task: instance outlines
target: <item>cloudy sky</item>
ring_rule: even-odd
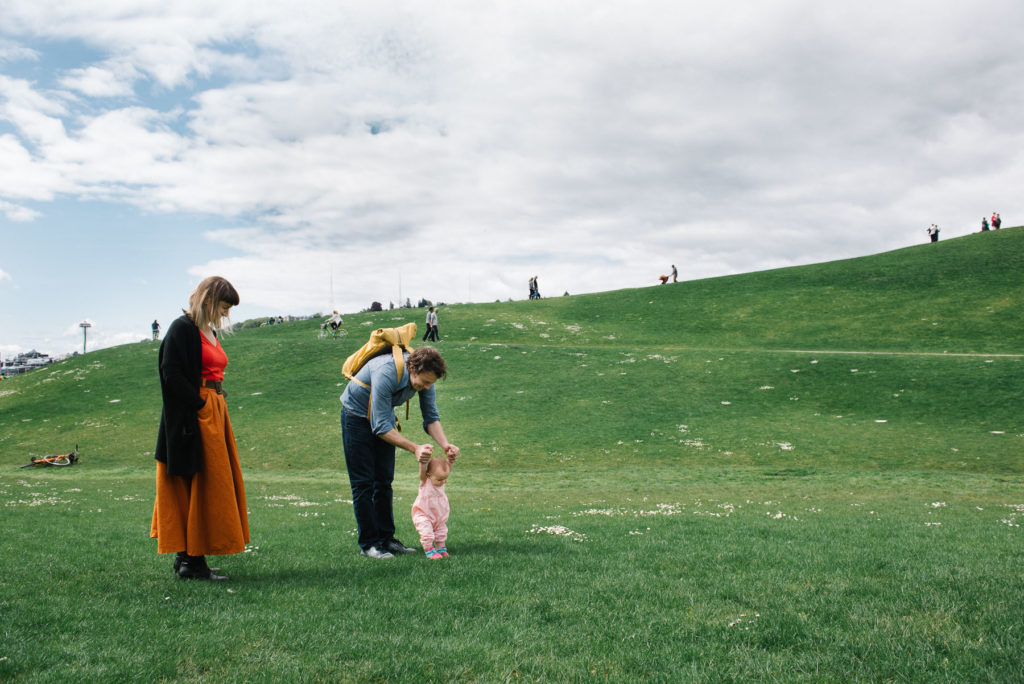
[[[89,349],[138,341],[157,317],[166,328],[200,278],[216,273],[231,279],[242,296],[235,320],[272,314],[307,314],[335,307],[345,312],[421,298],[452,303],[526,298],[528,277],[537,275],[544,296],[652,285],[674,262],[685,280],[865,255],[925,242],[927,225],[939,223],[943,240],[976,231],[983,216],[999,210],[1008,226],[1024,224],[1024,50],[1019,49],[1024,7],[1020,0],[949,0],[824,3],[816,0],[416,2],[208,0],[0,0],[0,352],[4,357],[33,348],[56,355],[82,348],[81,320],[90,320]]]

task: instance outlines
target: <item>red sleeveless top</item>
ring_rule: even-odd
[[[201,377],[213,381],[223,381],[223,375],[228,362],[227,356],[219,342],[211,342],[206,335],[201,333],[202,349],[202,362]]]

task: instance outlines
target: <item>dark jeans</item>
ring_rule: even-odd
[[[392,484],[395,466],[395,447],[374,435],[366,418],[349,414],[343,408],[340,415],[345,459],[352,491],[354,512],[358,529],[358,544],[364,551],[374,546],[382,547],[395,533]]]

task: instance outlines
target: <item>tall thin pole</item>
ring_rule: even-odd
[[[92,325],[87,321],[83,321],[80,326],[83,330],[83,354],[85,354],[87,350],[87,329]]]

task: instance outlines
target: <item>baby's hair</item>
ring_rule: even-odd
[[[449,474],[451,470],[450,462],[444,457],[432,457],[428,463],[427,472],[443,476]]]

